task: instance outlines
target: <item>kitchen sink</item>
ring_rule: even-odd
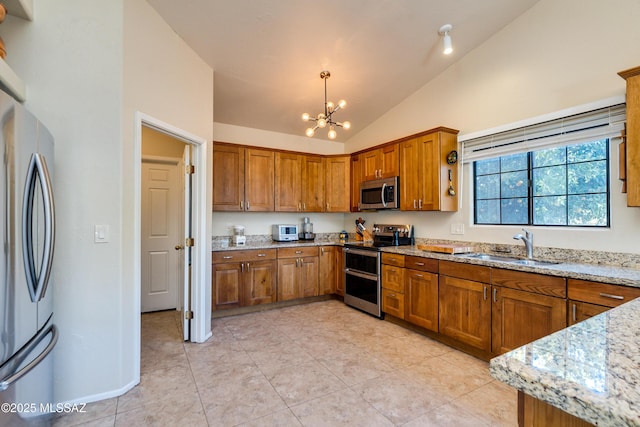
[[[469,258],[491,261],[495,261],[504,262],[522,265],[539,266],[559,264],[560,263],[556,261],[544,260],[526,259],[507,256],[491,254],[481,253],[475,253],[471,254],[459,254],[458,256]]]

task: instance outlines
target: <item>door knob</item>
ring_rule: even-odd
[[[182,245],[176,245],[175,248],[175,250],[183,250],[184,248],[184,246]]]

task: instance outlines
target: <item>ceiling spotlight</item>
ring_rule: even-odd
[[[438,31],[439,35],[443,36],[443,54],[448,55],[452,53],[453,51],[451,37],[449,34],[452,29],[452,24],[445,24]]]
[[[346,100],[340,100],[336,106],[333,102],[327,100],[327,80],[330,76],[330,71],[321,71],[320,76],[324,81],[325,96],[324,103],[324,113],[320,113],[315,117],[310,116],[308,113],[304,113],[301,118],[305,121],[311,121],[316,123],[313,128],[308,128],[305,133],[309,137],[313,137],[317,129],[329,126],[328,137],[330,139],[334,139],[338,136],[335,127],[342,127],[345,129],[349,129],[351,125],[350,121],[340,122],[335,122],[332,116],[337,111],[346,107]]]

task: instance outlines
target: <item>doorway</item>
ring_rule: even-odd
[[[210,289],[206,286],[210,279],[210,208],[210,199],[207,195],[207,180],[211,178],[207,168],[207,154],[210,148],[206,140],[170,125],[138,111],[135,115],[135,155],[136,179],[135,186],[136,198],[135,215],[137,219],[134,229],[135,235],[142,236],[142,200],[143,132],[154,131],[180,142],[178,146],[183,147],[188,154],[183,157],[183,162],[178,168],[183,171],[186,169],[185,164],[191,163],[191,168],[194,172],[186,178],[191,182],[192,191],[189,204],[185,203],[183,207],[185,231],[188,226],[191,232],[184,232],[183,236],[190,235],[192,240],[182,248],[186,261],[185,265],[192,268],[183,268],[185,280],[191,282],[191,290],[187,287],[179,290],[175,308],[184,307],[186,316],[180,316],[185,339],[194,342],[204,342],[211,336],[210,319]],[[136,331],[134,348],[138,360],[140,360],[140,319],[142,308],[142,270],[141,266],[142,246],[140,236],[136,241],[136,289],[135,318],[139,319],[135,324]],[[178,155],[166,156],[156,156],[150,160],[163,161],[156,157],[171,157],[175,159]],[[139,364],[136,369],[139,376]]]

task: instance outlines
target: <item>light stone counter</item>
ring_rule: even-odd
[[[490,360],[490,372],[493,377],[525,393],[586,421],[599,426],[640,426],[640,298]]]

